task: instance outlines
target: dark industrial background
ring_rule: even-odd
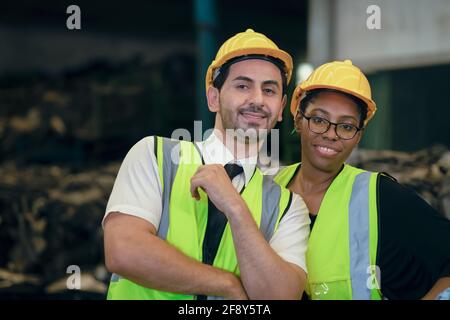
[[[311,2],[304,0],[265,1],[207,0],[184,1],[178,0],[155,1],[133,0],[125,2],[97,1],[42,1],[2,2],[0,13],[0,298],[44,298],[103,299],[110,274],[104,269],[101,222],[109,194],[122,159],[133,144],[147,135],[169,136],[177,128],[193,129],[194,120],[203,120],[203,131],[212,126],[213,115],[208,112],[205,102],[204,75],[220,44],[231,36],[248,28],[264,33],[292,55],[295,63],[312,63],[310,48],[312,19]],[[367,69],[379,111],[351,161],[370,170],[387,171],[420,194],[443,214],[450,218],[450,122],[450,51],[445,58],[396,68],[391,66]],[[287,107],[283,123],[276,126],[281,130],[281,159],[284,164],[299,160],[299,139],[291,134],[292,122]],[[67,285],[67,267],[73,265],[79,266],[82,273],[82,290],[68,290]],[[67,6],[77,4],[81,10],[81,30],[67,30]],[[440,23],[443,34],[450,34],[450,8]],[[333,3],[322,0],[314,2],[324,4],[333,13]],[[298,80],[295,70],[289,94]],[[381,32],[390,32],[388,26]]]

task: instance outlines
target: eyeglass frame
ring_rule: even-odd
[[[332,122],[325,118],[317,116],[306,116],[300,108],[299,107],[298,111],[308,122],[308,129],[312,132],[318,134],[323,134],[329,131],[332,124],[333,126],[334,124],[334,129],[336,136],[337,136],[341,139],[346,140],[351,140],[355,137],[358,132],[364,130],[364,127],[358,127],[352,124],[346,123],[336,123]],[[313,118],[318,118],[327,122],[328,122],[328,124],[327,129],[323,132],[319,133],[314,131],[310,128],[310,119]],[[355,134],[350,138],[344,138],[340,136],[337,132],[337,126],[340,125],[348,125],[356,128]]]

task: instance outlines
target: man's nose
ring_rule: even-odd
[[[258,106],[263,106],[264,104],[264,98],[263,91],[255,88],[252,92],[251,98],[250,98],[252,103]]]

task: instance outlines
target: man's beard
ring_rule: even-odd
[[[222,123],[222,127],[225,130],[229,129],[234,130],[240,130],[245,132],[249,130],[252,131],[266,131],[272,129],[276,123],[276,118],[271,121],[272,117],[272,113],[263,109],[262,107],[255,105],[249,105],[251,106],[243,107],[239,108],[236,112],[236,117],[232,117],[234,116],[233,112],[228,110],[224,113],[222,107],[219,112]],[[246,128],[239,127],[238,118],[240,114],[245,112],[249,112],[259,114],[266,119],[267,127],[260,129],[260,124],[254,123],[249,122]]]
[[[269,131],[274,127],[276,123],[276,119],[269,123],[272,117],[271,111],[267,111],[260,107],[255,105],[249,105],[251,106],[243,107],[239,108],[236,112],[236,117],[233,117],[234,114],[230,111],[223,112],[222,107],[220,110],[222,125],[228,136],[233,136],[240,142],[247,144],[256,143],[260,141],[265,140],[267,136]],[[238,120],[239,114],[243,113],[248,112],[259,114],[264,117],[267,121],[268,125],[264,128],[260,128],[260,125],[256,124],[249,123],[247,128],[240,128],[238,124]]]

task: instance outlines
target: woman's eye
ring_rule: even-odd
[[[322,118],[318,117],[312,117],[311,119],[314,123],[319,124],[321,124],[325,122],[326,121]]]
[[[355,128],[353,125],[346,124],[342,124],[341,126],[344,130],[348,131],[352,131],[356,129]]]

